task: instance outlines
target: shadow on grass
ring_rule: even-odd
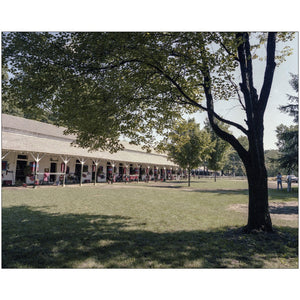
[[[192,186],[191,187],[178,185],[166,185],[168,184],[161,186],[150,185],[145,187],[153,188],[153,187],[157,188],[166,189],[180,189],[185,192],[197,192],[204,193],[223,194],[233,194],[238,195],[236,194],[248,195],[248,189],[226,189],[218,188],[214,189],[196,188]]]
[[[190,187],[183,185],[173,185],[173,183],[180,183],[178,182],[172,182],[171,186],[167,184],[163,185],[149,185],[148,187],[154,188],[171,189],[178,189],[187,192],[194,192],[205,193],[220,194],[245,195],[249,195],[249,193],[248,188],[231,189],[221,188],[210,189],[202,188],[196,188],[192,186]],[[292,199],[290,198],[295,198],[295,201],[298,200],[298,189],[297,187],[292,189],[292,192],[287,192],[286,189],[278,190],[275,188],[269,188],[268,191],[269,196],[269,200],[274,200],[289,201]]]
[[[286,214],[291,215],[293,214],[298,215],[298,206],[291,205],[279,206],[273,206],[272,203],[269,207],[269,212],[272,214]]]
[[[287,199],[290,200],[290,198],[295,198],[295,200],[298,200],[298,188],[295,188],[291,191],[293,192],[287,192],[287,190],[285,189],[280,190],[274,189],[270,189],[269,187],[269,199],[271,200],[275,200],[279,199],[284,201],[285,200]]]
[[[190,191],[197,192],[213,193],[218,194],[225,194],[242,195],[248,195],[248,189],[217,189],[213,190],[209,189],[195,189],[197,190],[192,190]]]
[[[73,214],[50,214],[32,209],[26,206],[2,208],[2,268],[9,268],[149,268],[220,268],[233,267],[258,268],[265,267],[265,262],[284,259],[293,261],[291,265],[279,267],[297,268],[298,259],[298,230],[294,228],[277,228],[277,232],[272,234],[261,233],[248,235],[241,234],[241,228],[232,228],[226,227],[208,231],[187,231],[158,233],[142,230],[144,224],[133,224],[132,219],[120,216]],[[131,230],[129,226],[138,226],[141,230]],[[271,267],[278,267],[278,265],[271,265]]]

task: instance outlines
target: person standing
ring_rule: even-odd
[[[50,177],[49,169],[46,169],[44,170],[43,181],[45,184],[49,184],[49,175]]]
[[[277,189],[279,189],[279,186],[282,190],[282,176],[280,172],[278,172],[277,177]]]

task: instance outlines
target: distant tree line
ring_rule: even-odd
[[[283,113],[287,113],[293,117],[293,121],[295,125],[288,126],[281,124],[276,128],[277,138],[278,140],[277,145],[279,150],[279,154],[277,158],[273,159],[273,162],[277,163],[280,168],[286,170],[287,173],[293,173],[298,174],[298,115],[299,109],[298,105],[299,101],[298,93],[299,91],[298,89],[299,75],[291,74],[291,79],[289,82],[296,95],[291,95],[287,94],[288,99],[289,103],[286,105],[278,107]]]

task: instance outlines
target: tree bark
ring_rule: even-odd
[[[264,82],[260,96],[259,98],[253,84],[252,62],[249,58],[250,52],[249,35],[242,34],[246,38],[246,42],[238,48],[242,78],[241,89],[244,95],[247,117],[249,147],[247,159],[243,161],[247,172],[249,196],[248,221],[245,231],[250,232],[254,230],[261,230],[269,232],[273,232],[268,203],[268,179],[265,165],[263,140],[264,132],[264,125],[263,118],[271,87],[275,68],[275,34],[271,32],[268,36],[267,55],[267,63],[265,73]]]
[[[267,173],[265,165],[260,158],[256,160],[251,162],[251,164],[246,164],[246,169],[248,181],[249,200],[248,209],[248,221],[246,226],[244,229],[245,232],[251,232],[255,230],[261,230],[269,232],[273,232],[272,224],[269,211],[268,202],[268,182]]]

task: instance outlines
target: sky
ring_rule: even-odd
[[[286,61],[276,67],[271,91],[264,119],[264,146],[265,150],[273,149],[277,149],[276,142],[277,142],[276,131],[276,127],[281,124],[283,124],[287,126],[294,125],[292,117],[285,113],[280,112],[278,108],[281,105],[286,105],[288,102],[287,94],[296,95],[296,92],[291,87],[289,83],[291,78],[290,73],[294,74],[298,74],[299,66],[299,34],[296,32],[295,39],[285,44],[294,49],[291,56],[286,57]],[[223,117],[244,125],[245,115],[238,104],[238,100],[230,100],[228,101],[220,101],[215,104],[215,110]],[[253,65],[254,73],[254,83],[259,95],[263,80],[265,64],[265,62],[254,61]],[[203,123],[207,116],[206,112],[198,113],[192,115],[199,124],[200,122],[200,127],[203,128]],[[243,134],[238,129],[231,127],[232,133],[237,137]],[[283,46],[279,45],[278,50]],[[240,81],[236,81],[238,84]]]

